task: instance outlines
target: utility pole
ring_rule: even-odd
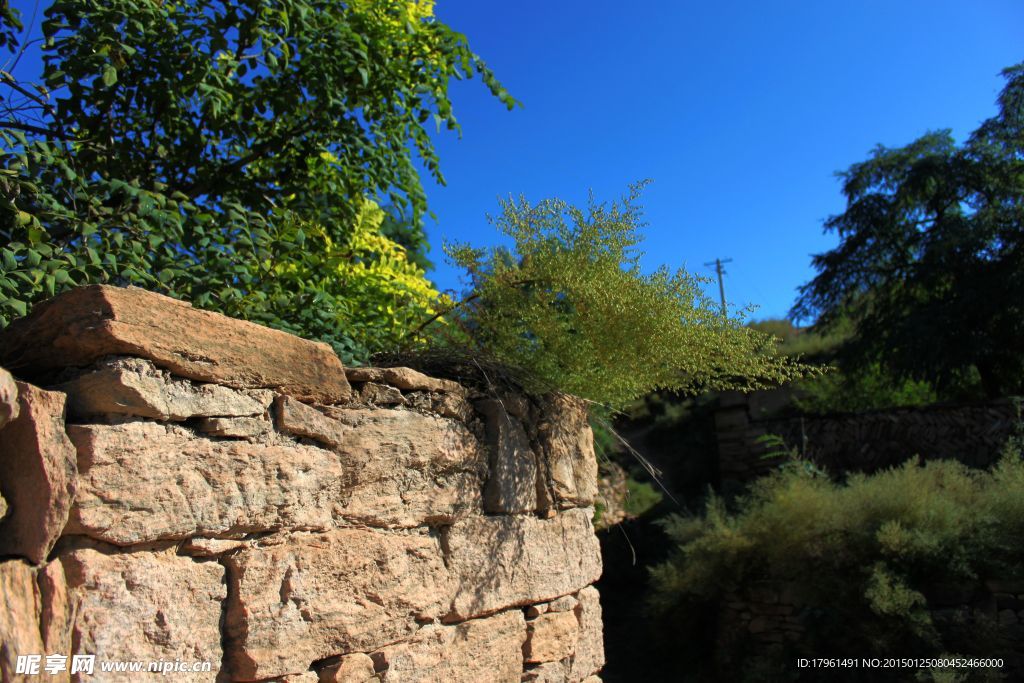
[[[719,286],[721,307],[723,318],[727,318],[727,306],[724,292],[723,275],[725,272],[722,264],[732,262],[732,258],[723,260],[717,258],[712,262],[706,262],[704,266],[715,266]]]

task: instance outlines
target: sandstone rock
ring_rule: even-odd
[[[233,418],[214,417],[200,419],[196,425],[196,430],[211,437],[228,438],[241,438],[253,440],[267,440],[273,430],[272,423],[267,419],[252,417],[237,417]]]
[[[0,592],[3,596],[4,605],[0,612],[0,681],[28,680],[29,677],[15,676],[17,655],[37,654],[47,655],[41,636],[39,621],[41,606],[41,600],[34,569],[25,562],[15,560],[0,563]]]
[[[593,586],[588,586],[576,594],[580,604],[573,610],[579,621],[580,629],[567,680],[571,683],[581,681],[598,672],[604,666],[605,660],[603,641],[602,617],[599,594]]]
[[[69,425],[68,432],[78,451],[81,470],[79,492],[67,526],[67,533],[81,534],[119,545],[205,534],[248,533],[285,527],[329,529],[338,513],[346,475],[337,456],[320,448],[288,443],[264,445],[238,441],[214,441],[198,437],[183,427],[147,422],[130,422],[116,425]]]
[[[548,603],[541,603],[529,606],[526,610],[525,614],[527,618],[535,618],[548,611]]]
[[[521,679],[522,683],[565,683],[567,674],[567,664],[562,662],[546,662],[536,665],[529,665],[524,671]]]
[[[197,384],[185,379],[175,378],[154,366],[152,362],[138,358],[117,358],[100,361],[95,369],[57,387],[68,395],[68,410],[70,415],[80,418],[92,415],[119,414],[174,421],[181,421],[200,416],[250,416],[261,415],[268,409],[274,393],[266,390],[235,390],[215,384]]]
[[[37,578],[41,600],[40,631],[46,653],[70,654],[72,647],[72,635],[75,606],[68,592],[63,565],[59,560],[54,560],[38,571]],[[68,674],[54,676],[52,680],[68,680]]]
[[[548,605],[548,610],[552,612],[566,612],[575,609],[578,604],[578,600],[574,597],[570,595],[566,595],[552,601]]]
[[[474,417],[474,411],[472,405],[464,398],[460,395],[451,393],[443,393],[431,395],[431,399],[430,410],[442,416],[458,420],[462,422],[467,423]]]
[[[476,402],[476,407],[486,418],[487,445],[490,470],[484,490],[484,509],[488,512],[505,514],[531,512],[538,508],[538,469],[536,456],[530,447],[529,439],[520,419],[509,413],[501,400],[488,399]]]
[[[527,639],[523,649],[525,661],[531,663],[556,662],[573,654],[579,635],[579,625],[576,615],[571,612],[556,612],[542,615],[527,623]]]
[[[340,445],[344,439],[343,429],[336,421],[326,416],[320,411],[289,396],[278,396],[274,403],[276,424],[280,430],[294,435],[310,438],[332,447]]]
[[[279,679],[275,679],[275,681],[280,681],[280,683],[319,683],[320,679],[317,673],[311,671],[308,671],[297,674],[292,674],[284,676]]]
[[[371,650],[411,636],[423,622],[439,618],[446,610],[451,590],[438,539],[424,535],[375,532],[361,529],[342,529],[323,534],[295,533],[280,545],[242,550],[225,558],[230,584],[226,617],[227,659],[233,676],[245,680],[305,671],[312,662],[334,655]]]
[[[96,285],[73,289],[35,307],[29,316],[14,322],[0,333],[0,362],[11,368],[30,368],[35,372],[72,366],[86,366],[107,355],[123,355],[147,358],[178,376],[240,388],[273,388],[294,396],[324,402],[342,402],[349,398],[350,389],[342,366],[335,353],[326,344],[304,340],[292,335],[215,313],[192,308],[190,304],[140,289]]]
[[[187,662],[210,661],[215,672],[222,659],[220,625],[222,602],[225,597],[224,568],[213,562],[198,562],[166,552],[105,555],[90,549],[72,551],[61,556],[69,588],[79,605],[74,624],[74,654],[96,654],[97,660],[177,660]],[[175,673],[176,680],[210,681],[211,673]],[[107,674],[105,681],[137,681],[138,674]]]
[[[572,509],[546,521],[526,516],[471,517],[457,522],[443,531],[447,559],[456,587],[452,608],[445,620],[462,620],[514,606],[522,606],[545,601],[573,592],[595,581],[601,574],[600,548],[591,523],[592,509]]]
[[[8,507],[6,500],[0,494],[0,523],[6,514]]]
[[[64,430],[65,394],[45,391],[31,385],[18,382],[19,417],[0,430],[0,491],[10,507],[0,524],[0,555],[14,555],[27,558],[37,564],[44,562],[66,523],[76,489],[76,453]]]
[[[145,422],[132,422],[115,425],[70,425],[69,434],[79,451],[80,490],[66,530],[120,545],[201,535],[245,534],[283,528],[324,530],[352,522],[378,526],[413,527],[426,524],[450,522],[479,507],[479,447],[465,425],[408,411],[341,411],[349,421],[346,443],[333,452],[309,445],[289,443],[260,444],[237,441],[217,441],[201,438],[183,427]]]
[[[477,683],[481,681],[518,681],[523,667],[522,649],[525,635],[523,615],[517,609],[488,618],[471,620],[454,626],[431,625],[424,627],[410,640],[383,648],[371,654],[376,664],[382,683],[433,683],[440,680],[449,683]]]
[[[582,681],[582,683],[602,683],[602,679],[596,675],[591,675]]]
[[[385,368],[371,367],[360,367],[358,368],[346,368],[346,374],[350,382],[370,382],[389,385],[403,390],[414,391],[447,392],[463,395],[467,391],[459,384],[451,380],[430,377],[422,373],[407,367],[389,367]]]
[[[330,415],[340,421],[345,429],[344,442],[335,449],[352,475],[353,485],[346,492],[342,514],[349,520],[373,526],[392,526],[405,527],[448,524],[480,508],[480,491],[485,457],[481,445],[465,425],[454,421],[406,410],[373,410],[329,408]]]
[[[181,553],[195,557],[214,557],[246,546],[250,543],[245,540],[205,538],[191,538],[182,544],[179,549]]]
[[[17,417],[19,410],[17,386],[14,379],[9,372],[0,367],[0,428]]]
[[[373,660],[367,655],[363,653],[355,653],[341,657],[339,661],[320,670],[319,677],[319,683],[362,683],[377,682]]]
[[[399,389],[392,387],[371,382],[366,382],[360,391],[360,401],[372,405],[405,405],[407,402]]]
[[[586,404],[574,397],[561,394],[549,396],[545,404],[547,429],[541,430],[540,437],[541,448],[547,461],[550,479],[557,503],[561,508],[593,505],[598,489],[598,467],[594,450],[592,431],[588,422]]]

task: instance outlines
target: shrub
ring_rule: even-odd
[[[750,493],[730,509],[721,498],[712,498],[703,517],[668,517],[663,526],[676,547],[671,559],[652,569],[653,606],[662,613],[704,609],[729,591],[741,590],[758,581],[778,581],[793,586],[801,603],[805,634],[796,647],[802,652],[834,657],[934,656],[955,651],[972,656],[992,656],[994,644],[985,641],[984,621],[958,632],[933,623],[930,598],[936,586],[954,584],[970,588],[984,578],[1020,576],[1024,566],[1024,463],[1018,450],[1010,449],[992,471],[970,470],[954,461],[910,462],[899,468],[872,475],[854,475],[843,485],[803,468],[785,468],[755,483]],[[794,651],[778,650],[777,670],[799,678],[791,659]],[[752,653],[739,649],[723,654],[742,670]]]

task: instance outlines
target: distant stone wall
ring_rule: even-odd
[[[859,414],[778,418],[764,417],[759,396],[731,393],[724,395],[715,416],[721,480],[747,481],[767,472],[778,465],[778,460],[765,460],[766,446],[757,439],[767,434],[780,435],[788,447],[798,449],[804,457],[831,473],[856,472],[869,473],[897,465],[917,455],[923,460],[955,459],[973,467],[986,467],[997,460],[1007,440],[1017,427],[1018,417],[1012,401],[1004,400],[977,405],[943,405],[874,411]]]
[[[139,673],[100,672],[104,663],[170,661],[177,681],[595,682],[604,660],[600,600],[592,585],[602,571],[592,520],[598,472],[584,404],[568,396],[532,400],[516,394],[489,394],[405,368],[344,368],[325,345],[203,311],[144,290],[88,286],[60,296],[0,333],[0,360],[21,382],[0,369],[0,580],[6,605],[0,612],[0,680],[78,680],[135,681]],[[18,655],[40,655],[39,675],[16,673]],[[93,656],[94,676],[70,674],[76,655]],[[64,665],[46,674],[47,655],[65,656]],[[208,661],[210,671],[181,671]]]
[[[966,638],[983,642],[986,648],[985,654],[959,653],[958,656],[1003,660],[998,673],[1006,680],[1022,680],[1024,676],[1024,582],[991,579],[972,583],[933,585],[924,590],[932,623],[941,635],[963,642]],[[821,657],[805,643],[809,614],[834,608],[829,605],[809,605],[801,599],[799,584],[781,581],[759,581],[725,594],[720,600],[717,643],[722,650],[718,654],[719,666],[727,672],[733,664],[723,654],[741,649],[745,654],[745,662],[773,655]],[[830,656],[853,656],[848,653],[830,653]]]

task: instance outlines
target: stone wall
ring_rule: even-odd
[[[0,332],[0,360],[20,381],[0,370],[0,578],[6,605],[0,613],[0,680],[137,680],[140,674],[100,672],[104,662],[174,662],[181,681],[514,681],[595,683],[604,660],[599,596],[591,585],[601,574],[600,550],[591,524],[598,471],[584,405],[568,396],[531,399],[508,392],[483,391],[404,368],[344,368],[328,347],[139,290],[96,286],[72,290]],[[41,654],[40,675],[17,674],[17,657]],[[95,675],[70,674],[74,655],[94,655]],[[47,654],[68,657],[61,669],[46,675]],[[210,672],[180,672],[180,667],[210,661]]]
[[[846,472],[874,472],[897,465],[915,456],[925,459],[956,459],[970,466],[985,467],[997,460],[1007,440],[1018,428],[1020,418],[1012,401],[1006,399],[978,405],[938,405],[826,416],[775,417],[763,406],[767,402],[779,403],[779,392],[748,395],[724,393],[715,417],[721,480],[748,481],[779,465],[779,460],[765,459],[766,446],[757,440],[767,434],[781,436],[788,448],[796,448],[804,457],[834,474]]]

